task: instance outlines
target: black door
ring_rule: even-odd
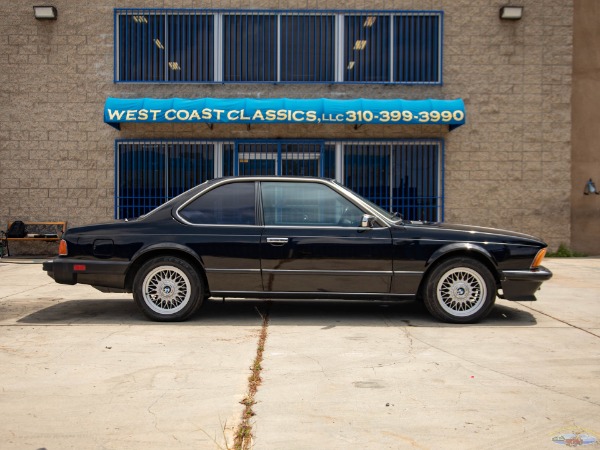
[[[360,223],[364,212],[346,198],[325,184],[314,182],[273,182],[261,182],[264,229],[261,238],[261,262],[263,289],[269,292],[313,292],[317,293],[342,292],[389,293],[392,274],[392,255],[391,234],[388,228],[361,228]]]

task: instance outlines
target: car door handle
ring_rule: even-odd
[[[289,239],[287,238],[267,238],[267,243],[272,244],[270,245],[278,246],[282,245],[287,244]]]

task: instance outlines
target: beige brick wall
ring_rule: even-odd
[[[554,247],[570,240],[570,115],[573,0],[522,0],[525,10],[523,19],[516,22],[499,21],[498,10],[506,1],[482,0],[410,1],[316,1],[114,1],[55,0],[59,17],[56,22],[35,21],[31,2],[2,2],[0,15],[0,224],[13,219],[36,220],[69,220],[70,226],[113,219],[114,171],[114,140],[118,138],[228,138],[273,138],[310,137],[363,138],[444,137],[446,156],[446,221],[510,228],[542,236]],[[113,84],[113,6],[126,7],[290,8],[349,9],[439,9],[444,11],[444,86],[190,85]],[[243,126],[215,125],[212,130],[205,126],[175,125],[125,125],[120,132],[103,123],[103,105],[107,96],[147,97],[238,97],[427,98],[464,98],[468,123],[452,132],[443,127],[427,126],[345,126]]]

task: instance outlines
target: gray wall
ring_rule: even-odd
[[[574,40],[575,46],[573,68],[573,125],[572,134],[573,138],[572,179],[572,247],[581,252],[596,255],[600,255],[600,195],[583,195],[585,184],[591,177],[600,190],[600,28],[600,4],[594,0],[578,0],[575,8],[574,27]]]

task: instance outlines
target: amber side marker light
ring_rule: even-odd
[[[548,249],[544,248],[539,251],[534,259],[533,264],[532,262],[531,268],[535,268],[539,267],[546,254],[547,250]]]
[[[65,240],[61,240],[59,244],[59,250],[58,252],[59,256],[67,256],[68,254],[67,247],[67,243]]]

